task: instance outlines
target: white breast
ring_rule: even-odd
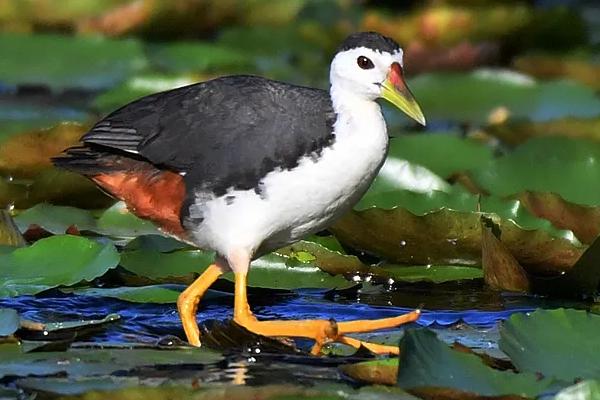
[[[373,102],[359,105],[360,114],[356,115],[346,110],[338,114],[338,119],[334,127],[336,139],[333,145],[323,150],[319,157],[308,156],[301,159],[297,167],[290,170],[276,170],[266,175],[262,182],[262,191],[260,195],[253,191],[231,190],[226,196],[235,196],[235,200],[228,205],[225,197],[207,199],[205,194],[197,193],[198,203],[202,203],[203,222],[194,233],[195,243],[200,247],[213,249],[224,255],[240,249],[255,252],[260,246],[261,251],[268,251],[285,245],[326,227],[338,216],[349,209],[366,191],[384,161],[388,143],[385,124],[378,105]]]

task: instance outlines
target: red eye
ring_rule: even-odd
[[[357,59],[357,63],[360,68],[363,69],[370,69],[374,68],[374,65],[372,61],[368,58],[364,56],[359,56]]]

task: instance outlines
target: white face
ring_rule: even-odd
[[[330,81],[333,88],[339,88],[368,100],[374,100],[381,96],[381,85],[386,79],[392,63],[399,63],[402,67],[403,63],[403,54],[402,49],[394,53],[382,52],[363,47],[360,47],[338,53],[334,58],[331,65],[330,74]]]

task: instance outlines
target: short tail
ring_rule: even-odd
[[[99,147],[86,145],[73,147],[68,149],[62,154],[56,157],[51,158],[53,165],[60,168],[87,176],[91,176],[123,170],[123,156],[106,151]]]

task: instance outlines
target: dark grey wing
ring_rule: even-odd
[[[98,123],[82,138],[84,142],[135,154],[159,166],[186,173],[186,179],[203,188],[222,195],[228,188],[247,189],[256,188],[261,179],[269,172],[277,168],[292,169],[302,156],[318,153],[334,141],[333,128],[335,116],[328,93],[321,90],[296,86],[252,76],[231,76],[145,97],[114,112]]]

